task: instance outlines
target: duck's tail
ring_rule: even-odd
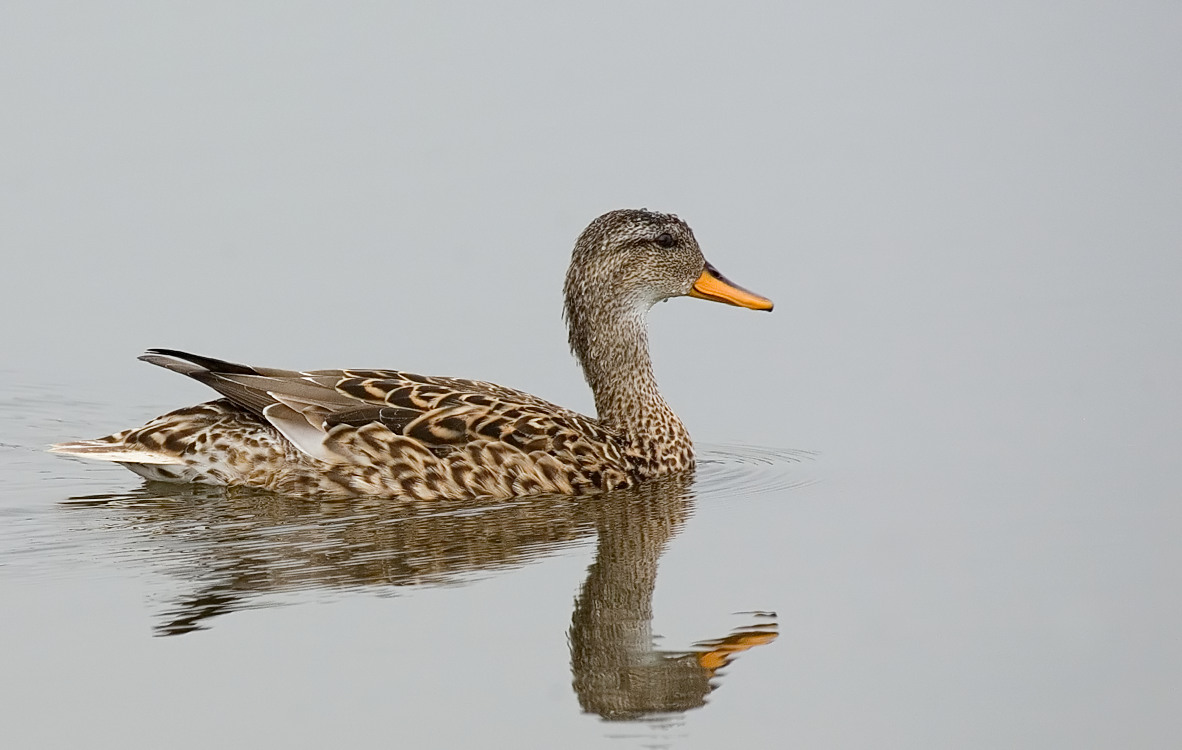
[[[96,439],[58,443],[50,446],[49,452],[77,457],[114,462],[157,465],[174,465],[184,463],[180,457],[152,450],[145,446],[126,443],[123,439],[127,432]]]

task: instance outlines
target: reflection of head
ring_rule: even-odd
[[[611,720],[633,719],[650,715],[684,711],[704,704],[717,668],[728,661],[731,654],[775,637],[774,631],[760,630],[757,634],[741,633],[707,644],[709,652],[665,652],[654,650],[651,628],[653,594],[659,556],[688,513],[690,500],[686,479],[670,479],[612,495],[596,507],[599,538],[596,559],[577,600],[570,633],[574,686],[582,708]]]

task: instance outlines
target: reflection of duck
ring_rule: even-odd
[[[291,494],[352,495],[402,495],[422,499],[517,496],[546,493],[580,494],[599,489],[620,488],[693,467],[693,450],[687,431],[658,392],[649,357],[644,316],[654,303],[683,294],[768,311],[773,303],[729,283],[703,257],[689,225],[674,216],[639,209],[606,213],[591,223],[577,240],[564,289],[570,344],[594,393],[599,419],[591,419],[528,394],[488,383],[383,370],[291,371],[250,367],[170,350],[152,350],[141,359],[202,381],[225,398],[167,414],[140,427],[98,439],[54,445],[55,452],[118,462],[150,479],[262,488]]]
[[[776,639],[775,622],[767,621],[737,631],[725,637],[700,643],[695,651],[659,651],[655,649],[652,631],[652,606],[659,556],[688,513],[687,486],[682,478],[674,477],[632,489],[627,500],[599,503],[592,508],[600,538],[596,556],[577,600],[570,633],[574,686],[583,709],[613,720],[633,719],[656,714],[679,712],[703,705],[718,669],[726,665],[738,652]]]
[[[86,507],[101,516],[101,527],[127,527],[134,535],[130,548],[151,547],[153,564],[162,565],[197,590],[168,608],[156,630],[159,635],[177,635],[210,627],[215,617],[267,605],[266,596],[297,591],[396,590],[462,582],[476,575],[518,567],[593,536],[595,528],[586,504],[555,495],[535,496],[510,501],[442,500],[437,503],[393,503],[381,498],[362,498],[353,503],[309,502],[307,498],[261,492],[151,483],[126,495],[75,498],[70,507]]]
[[[575,689],[584,708],[614,719],[683,710],[703,704],[717,669],[735,652],[775,637],[773,628],[737,633],[688,652],[654,652],[651,634],[652,602],[658,557],[689,514],[693,503],[688,474],[612,492],[610,498],[574,499],[551,495],[523,498],[512,502],[442,501],[431,505],[370,500],[353,503],[310,503],[306,499],[261,493],[154,485],[114,498],[77,498],[73,505],[107,531],[119,526],[129,530],[128,550],[152,549],[150,561],[189,581],[197,590],[168,609],[155,632],[168,637],[210,627],[216,617],[281,601],[271,595],[303,590],[361,590],[396,593],[399,589],[470,581],[484,573],[517,567],[598,534],[596,558],[577,599],[570,630],[571,660]]]

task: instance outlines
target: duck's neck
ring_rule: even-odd
[[[648,309],[623,303],[597,308],[593,321],[568,310],[572,349],[582,365],[585,376],[594,394],[599,421],[624,435],[629,441],[651,457],[666,461],[677,458],[692,463],[692,450],[686,428],[661,396],[655,378],[649,353],[645,315]]]

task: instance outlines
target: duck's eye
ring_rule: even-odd
[[[655,238],[655,243],[662,248],[670,248],[674,246],[675,240],[671,234],[666,232],[659,235]]]

